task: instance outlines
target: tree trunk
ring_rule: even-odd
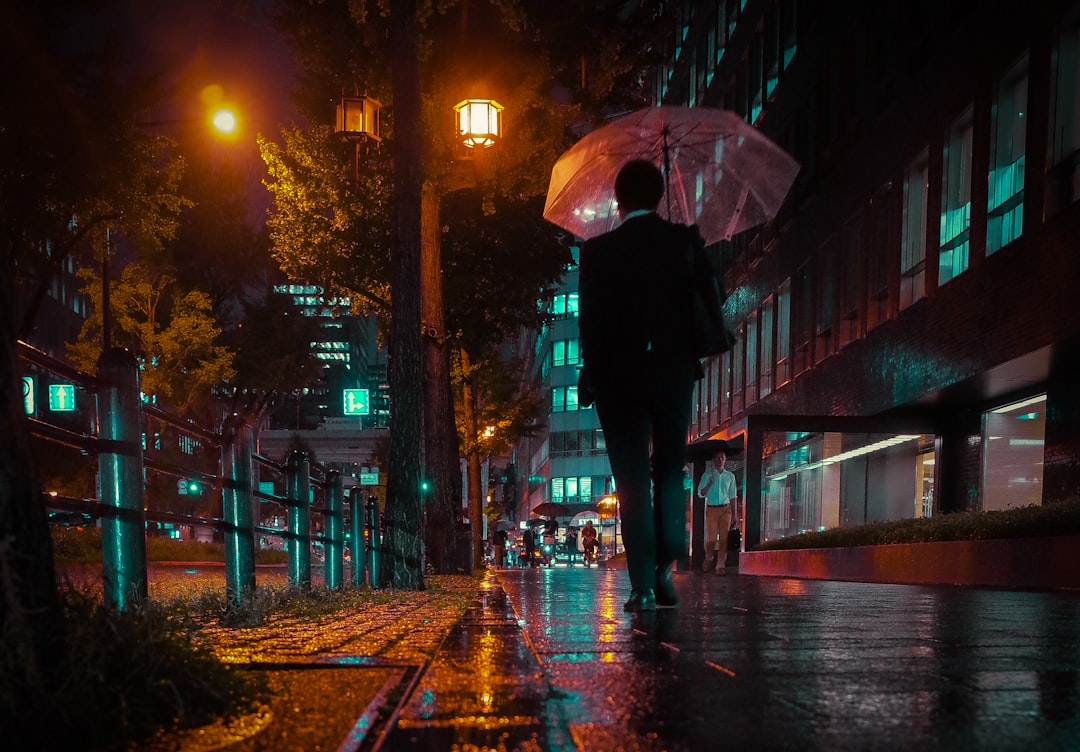
[[[481,458],[479,450],[480,427],[477,421],[477,410],[475,394],[472,388],[472,367],[467,351],[462,347],[460,353],[462,368],[463,409],[466,437],[468,501],[468,513],[472,534],[472,543],[471,554],[474,568],[481,568],[484,563],[484,552],[482,520],[482,485]]]
[[[2,268],[0,280],[0,437],[0,532],[0,670],[13,672],[18,706],[16,712],[34,711],[42,695],[52,694],[60,684],[64,668],[65,625],[59,599],[48,518],[43,504],[23,404],[21,375],[19,371],[15,336],[13,291],[10,286],[10,269]],[[4,258],[11,258],[5,247]]]
[[[422,184],[420,91],[415,0],[391,0],[391,40],[393,52],[393,90],[397,130],[397,146],[394,176],[395,209],[391,317],[389,352],[391,399],[391,446],[382,552],[381,582],[398,588],[420,590],[424,588],[423,544],[423,521],[420,482],[422,429],[420,321],[421,194]]]
[[[425,502],[427,554],[434,573],[455,573],[461,560],[456,549],[456,533],[461,523],[460,480],[459,457],[454,416],[443,299],[438,189],[431,182],[425,182],[423,190],[421,261],[421,290],[424,387],[423,431],[424,439],[423,473],[430,486]]]

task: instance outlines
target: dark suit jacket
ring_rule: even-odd
[[[697,228],[673,224],[652,213],[631,218],[617,228],[587,241],[581,251],[579,274],[579,320],[584,379],[594,395],[610,389],[623,390],[641,388],[649,359],[663,358],[697,363],[691,344],[692,310],[690,292],[691,263],[708,265]],[[585,394],[583,404],[590,401]]]

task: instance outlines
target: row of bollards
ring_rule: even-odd
[[[100,495],[102,504],[103,588],[105,603],[122,610],[147,597],[147,578],[144,497],[144,464],[142,446],[142,407],[137,363],[129,351],[115,347],[103,353],[98,365],[99,389],[99,453]],[[248,601],[255,591],[255,543],[258,500],[253,491],[254,428],[248,422],[235,425],[222,444],[222,527],[225,543],[225,572],[228,604],[238,606]],[[285,462],[287,522],[288,573],[290,586],[307,591],[312,586],[311,536],[311,483],[309,458],[302,452],[293,452]],[[380,519],[378,498],[355,488],[351,494],[352,582],[357,586],[367,583],[374,588],[380,584]],[[328,590],[344,587],[343,567],[345,546],[343,477],[332,469],[326,478],[326,535],[324,580]]]

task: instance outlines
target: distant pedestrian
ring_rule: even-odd
[[[523,542],[525,559],[529,567],[536,567],[535,552],[535,538],[533,530],[527,527],[523,532],[522,538]]]
[[[579,405],[596,404],[622,513],[623,533],[631,594],[623,609],[632,612],[675,606],[678,600],[670,572],[676,559],[686,552],[684,475],[693,386],[704,375],[692,343],[692,309],[690,292],[693,268],[709,268],[698,228],[674,224],[655,213],[664,192],[664,176],[652,162],[634,159],[621,167],[614,184],[621,226],[586,241],[580,254],[579,283],[580,349],[584,362],[579,383]]]
[[[707,463],[697,489],[698,496],[705,499],[705,544],[707,551],[711,551],[712,555],[705,565],[704,572],[714,571],[721,576],[726,574],[726,561],[728,549],[728,534],[734,520],[738,520],[736,513],[737,501],[737,485],[733,473],[726,469],[726,452],[721,448],[714,455],[712,461]]]
[[[572,567],[577,553],[578,532],[576,527],[569,525],[564,538],[564,545],[567,553],[569,565]]]
[[[494,542],[494,556],[496,568],[506,568],[507,531],[503,529],[499,529],[495,531],[493,538]]]
[[[584,563],[587,568],[597,561],[597,551],[598,541],[597,532],[593,525],[592,521],[588,520],[585,525],[580,534],[582,545]]]

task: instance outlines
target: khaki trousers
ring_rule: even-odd
[[[727,553],[727,535],[731,522],[732,509],[730,503],[722,506],[715,506],[705,505],[705,546],[708,551],[712,551],[718,571],[724,569]],[[706,561],[706,572],[709,567],[709,561]]]

